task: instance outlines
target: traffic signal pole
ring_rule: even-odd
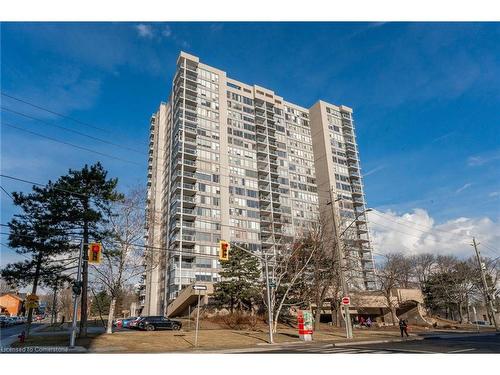
[[[268,310],[269,332],[269,343],[272,344],[274,343],[273,332],[273,315],[271,302],[271,298],[269,276],[268,257],[267,253],[264,253],[264,257],[261,257],[246,249],[238,245],[232,244],[234,246],[250,255],[255,257],[259,259],[264,262],[265,270],[266,285],[267,297]]]
[[[69,347],[74,349],[75,343],[76,333],[77,319],[77,315],[78,303],[79,295],[75,294],[74,293],[73,310],[73,317],[71,333],[70,339],[70,343]],[[84,243],[82,238],[80,245],[80,248],[78,261],[77,280],[77,285],[80,285],[81,281],[81,274]]]

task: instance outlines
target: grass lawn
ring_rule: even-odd
[[[205,327],[199,331],[198,342],[198,348],[194,347],[195,337],[194,326],[184,325],[185,329],[178,331],[157,331],[149,332],[123,329],[112,334],[92,333],[85,338],[77,338],[75,345],[85,347],[89,352],[102,353],[161,353],[198,350],[213,350],[251,347],[268,342],[267,326],[261,324],[254,330],[237,330],[214,328],[210,329]],[[32,335],[24,344],[16,343],[12,347],[43,346],[68,346],[69,337],[67,333],[60,335],[53,332],[46,335]],[[354,329],[354,340],[358,341],[396,338],[400,335],[398,327],[388,327],[367,329]],[[313,334],[314,341],[324,341],[333,342],[345,340],[345,329],[333,327],[323,323],[320,330]],[[292,342],[300,342],[296,328],[281,327],[274,336],[275,343]],[[410,334],[433,331],[419,327],[412,327]]]

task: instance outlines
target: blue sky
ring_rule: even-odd
[[[183,50],[196,55],[204,62],[227,71],[232,78],[270,88],[288,100],[307,107],[320,99],[354,108],[356,126],[368,205],[382,212],[411,213],[417,208],[425,210],[436,224],[449,222],[463,217],[499,223],[500,185],[500,24],[496,23],[373,23],[28,23],[2,23],[1,28],[1,85],[3,91],[101,128],[106,132],[68,121],[2,97],[2,106],[119,143],[147,153],[148,121],[151,114],[168,95],[178,53]],[[147,156],[93,141],[10,113],[3,112],[1,121],[132,161],[136,164],[106,158],[47,140],[1,125],[2,173],[42,182],[65,173],[68,168],[79,168],[85,163],[101,160],[112,176],[119,176],[121,188],[145,183]],[[11,201],[2,193],[2,223],[7,223],[12,213]],[[9,191],[27,189],[27,185],[3,179],[1,185]]]

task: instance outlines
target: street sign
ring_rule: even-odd
[[[39,307],[38,301],[27,301],[25,307],[29,309],[35,309]]]
[[[26,299],[28,301],[38,301],[39,299],[39,297],[35,294],[31,294],[27,296]]]
[[[193,285],[193,289],[196,290],[207,290],[207,286],[205,285]]]
[[[269,283],[269,287],[272,288],[276,288],[276,283],[274,281],[270,281]]]
[[[346,296],[344,298],[343,296],[341,303],[342,301],[342,305],[350,305],[350,297]]]
[[[27,296],[26,299],[25,307],[29,309],[32,308],[38,308],[39,304],[39,296],[38,296],[35,294],[31,294]]]

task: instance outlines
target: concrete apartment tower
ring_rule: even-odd
[[[177,68],[168,104],[162,103],[151,119],[148,176],[147,242],[149,247],[145,261],[146,271],[143,315],[178,314],[190,303],[192,295],[189,286],[196,282],[210,285],[219,280],[218,243],[220,239],[243,243],[252,251],[275,253],[281,245],[293,240],[318,222],[320,212],[328,223],[335,217],[344,242],[343,248],[349,271],[349,283],[352,288],[369,289],[374,288],[372,255],[365,214],[365,205],[351,108],[319,102],[309,109],[288,102],[271,90],[255,85],[248,85],[227,77],[226,72],[201,63],[198,57],[181,52],[177,61]]]

